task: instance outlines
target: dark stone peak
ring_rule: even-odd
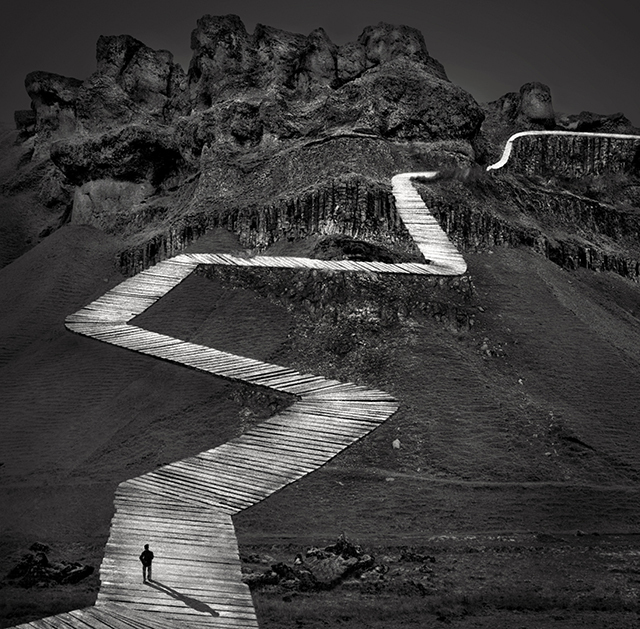
[[[429,56],[422,33],[414,28],[402,25],[397,26],[382,22],[376,25],[366,27],[358,38],[358,42],[364,47],[367,60],[375,65],[403,56],[419,62],[426,62]]]
[[[520,115],[529,120],[547,127],[553,127],[555,123],[555,119],[550,88],[545,84],[538,82],[529,82],[522,86],[519,93],[520,97],[519,111]]]
[[[552,102],[551,89],[546,85],[539,82],[530,82],[523,85],[518,92],[509,92],[486,106],[493,114],[502,118],[508,123],[512,123],[522,127],[535,129],[542,128],[550,129],[555,127],[555,116]]]
[[[367,65],[373,66],[402,58],[425,65],[438,77],[447,80],[443,66],[429,55],[422,33],[417,29],[403,25],[395,25],[382,22],[374,26],[365,27],[357,42],[364,48]]]
[[[381,23],[365,29],[356,42],[339,47],[334,44],[322,28],[315,29],[308,36],[258,24],[250,37],[239,17],[234,14],[220,17],[205,16],[199,20],[192,34],[191,46],[194,52],[189,74],[192,98],[198,108],[207,108],[230,88],[234,89],[272,86],[276,88],[311,90],[317,85],[339,86],[358,77],[368,69],[400,59],[417,63],[438,78],[448,80],[441,65],[429,56],[422,34],[414,28]]]
[[[129,35],[101,36],[97,43],[97,70],[84,81],[34,72],[27,81],[36,117],[35,128],[32,115],[20,114],[16,120],[25,133],[36,133],[35,142],[74,186],[86,186],[95,181],[116,180],[118,195],[130,184],[149,190],[170,188],[175,178],[200,172],[205,152],[227,151],[278,150],[291,142],[353,134],[371,136],[399,142],[452,140],[473,143],[483,118],[482,111],[470,95],[447,80],[441,65],[429,56],[421,32],[409,27],[384,24],[368,27],[355,42],[337,47],[321,27],[305,35],[259,24],[251,35],[237,15],[216,16],[206,15],[198,20],[190,41],[194,53],[187,75],[167,51],[156,51]]]
[[[231,14],[223,16],[215,16],[207,14],[197,20],[197,25],[191,35],[191,49],[197,54],[208,54],[213,57],[220,48],[226,49],[232,55],[240,49],[244,43],[248,43],[251,39],[242,21],[239,16]]]
[[[142,42],[126,34],[115,36],[100,36],[97,41],[96,50],[97,72],[104,75],[116,76],[128,65],[139,50],[147,47]]]

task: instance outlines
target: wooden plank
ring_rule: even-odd
[[[216,465],[212,464],[209,465],[206,473],[197,470],[202,466],[196,466],[186,461],[182,461],[172,465],[186,475],[195,475],[199,478],[205,479],[209,481],[214,478],[219,478],[223,479],[225,483],[230,483],[234,486],[240,487],[246,485],[250,488],[254,486],[256,482],[263,488],[267,486],[272,486],[277,487],[282,480],[282,476],[275,476],[256,469],[255,464],[253,468],[249,468],[243,473],[230,469],[228,465],[220,464]]]

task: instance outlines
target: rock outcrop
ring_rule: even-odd
[[[6,576],[7,580],[20,587],[26,588],[37,587],[48,587],[54,585],[68,585],[77,583],[92,574],[95,570],[92,566],[70,561],[51,562],[46,554],[51,550],[48,546],[36,542],[29,548],[32,552],[25,554],[22,558],[9,572]]]
[[[297,198],[308,189],[321,187],[318,177],[355,176],[371,181],[372,190],[397,168],[397,154],[394,168],[377,166],[387,159],[360,155],[359,138],[373,138],[393,145],[408,168],[421,159],[415,148],[407,151],[406,142],[458,142],[466,145],[461,154],[474,155],[473,145],[485,114],[469,94],[449,81],[441,64],[429,55],[422,33],[413,28],[382,23],[365,28],[357,41],[337,47],[320,27],[306,36],[259,24],[251,35],[238,16],[205,16],[199,19],[191,39],[193,56],[186,74],[168,51],[155,51],[129,35],[100,37],[97,43],[95,72],[83,81],[40,72],[30,74],[27,83],[34,113],[17,117],[24,134],[35,131],[36,155],[47,158],[58,169],[61,186],[77,186],[73,212],[64,211],[65,220],[95,224],[110,231],[115,221],[125,227],[134,223],[125,218],[127,209],[141,228],[141,206],[153,193],[175,191],[176,203],[192,213],[209,212],[208,224],[219,223],[214,214],[240,211],[275,198]],[[307,145],[337,137],[352,138],[332,145],[329,153],[334,172],[324,173],[323,168],[331,165],[324,157],[320,168],[311,161]],[[197,186],[185,190],[184,183],[200,175]],[[389,153],[387,146],[379,145],[382,154]]]
[[[60,222],[87,223],[129,239],[118,262],[129,274],[177,252],[207,230],[223,226],[237,234],[243,247],[261,250],[281,242],[312,238],[346,238],[370,248],[385,246],[385,255],[413,255],[387,187],[393,173],[416,170],[472,172],[479,164],[496,162],[507,138],[518,130],[635,131],[623,115],[601,116],[587,112],[569,116],[555,113],[549,87],[533,81],[481,108],[468,93],[450,82],[441,64],[429,54],[422,34],[413,28],[382,23],[365,28],[357,40],[337,47],[320,27],[306,36],[259,24],[250,34],[238,16],[203,16],[191,36],[192,60],[186,73],[167,51],[155,51],[128,34],[98,38],[96,71],[84,81],[44,72],[30,73],[26,83],[33,109],[16,115],[23,139],[34,133],[32,159],[49,160],[41,167],[43,204],[60,211]],[[551,169],[563,175],[592,175],[615,171],[634,176],[640,171],[640,149],[630,141],[622,147],[607,140],[576,140],[567,154],[566,139],[530,138],[516,144],[508,167],[536,176]],[[449,232],[457,231],[449,213],[443,219]]]
[[[96,50],[97,69],[82,85],[78,92],[76,104],[77,116],[85,130],[92,132],[103,131],[107,128],[124,124],[156,122],[168,123],[175,115],[187,112],[186,91],[186,76],[180,65],[173,62],[173,55],[167,51],[155,51],[128,35],[99,37]]]
[[[273,564],[270,569],[262,573],[246,572],[242,579],[252,589],[258,589],[266,585],[272,586],[278,585],[289,591],[314,591],[331,589],[347,578],[359,576],[375,567],[375,558],[364,552],[361,547],[353,544],[344,536],[340,536],[335,544],[322,549],[316,548],[311,548],[307,550],[304,556],[299,552],[291,566],[283,562]]]
[[[546,85],[538,82],[531,82],[523,85],[518,92],[510,92],[485,106],[495,116],[499,116],[505,124],[514,126],[517,130],[532,129],[551,129],[555,127],[555,119],[550,88]]]
[[[47,72],[37,71],[29,73],[25,80],[25,87],[32,103],[32,110],[36,112],[36,123],[35,130],[48,138],[53,134],[60,135],[71,135],[76,129],[76,119],[75,110],[79,92],[83,82],[80,80]]]
[[[148,181],[155,185],[159,185],[178,169],[181,163],[181,156],[171,133],[157,127],[147,127],[140,125],[130,125],[118,130],[90,136],[57,141],[51,145],[51,158],[72,184],[79,185],[91,180],[110,178],[116,180],[137,182]]]
[[[237,16],[203,16],[192,34],[193,59],[186,75],[168,51],[155,51],[128,35],[102,37],[97,41],[97,69],[85,82],[42,72],[29,74],[27,87],[37,118],[37,130],[48,128],[72,133],[78,126],[85,132],[103,132],[109,127],[152,122],[175,125],[182,116],[207,111],[205,124],[219,133],[209,130],[207,140],[230,134],[240,146],[256,146],[261,140],[265,129],[280,139],[324,133],[333,127],[361,127],[371,133],[402,139],[474,138],[484,115],[470,95],[449,82],[441,64],[429,56],[422,34],[413,28],[383,24],[366,28],[356,42],[336,47],[321,28],[306,36],[259,25],[251,36]]]

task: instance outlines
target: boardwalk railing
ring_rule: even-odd
[[[436,222],[411,184],[411,177],[434,178],[436,172],[399,174],[392,181],[397,210],[425,260],[421,263],[393,264],[261,256],[245,258],[219,254],[181,254],[126,280],[66,319],[67,329],[98,340],[226,378],[268,388],[295,396],[292,406],[223,445],[121,483],[115,495],[115,514],[100,571],[101,586],[95,606],[24,624],[32,629],[88,629],[136,629],[180,627],[249,629],[258,627],[250,592],[242,582],[239,556],[232,516],[318,468],[380,425],[397,410],[397,402],[387,393],[235,355],[140,328],[129,323],[202,265],[223,265],[314,269],[332,271],[435,275],[460,275],[466,271],[466,263]],[[154,581],[144,585],[138,554],[147,542],[156,555]]]

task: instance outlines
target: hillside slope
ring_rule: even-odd
[[[479,592],[500,609],[500,597],[527,596],[542,610],[554,608],[551,592],[535,590],[541,582],[527,575],[526,548],[540,548],[539,534],[555,535],[551,547],[564,549],[553,561],[543,552],[548,570],[559,570],[559,562],[571,561],[572,577],[558,573],[552,582],[565,597],[557,604],[587,613],[573,585],[576,575],[606,599],[607,612],[626,601],[633,586],[632,577],[601,578],[611,546],[616,549],[616,565],[623,575],[633,564],[633,538],[619,537],[635,532],[639,518],[637,436],[633,422],[639,403],[636,381],[640,351],[639,292],[636,284],[617,276],[565,271],[527,250],[500,248],[467,256],[474,288],[472,294],[406,281],[397,294],[387,291],[401,317],[383,315],[390,310],[373,281],[355,288],[341,283],[340,308],[308,308],[304,271],[296,272],[303,292],[283,298],[275,277],[258,270],[195,276],[147,312],[138,324],[219,347],[221,338],[225,349],[332,377],[384,387],[401,401],[401,409],[389,422],[320,471],[240,515],[236,522],[242,546],[253,554],[291,553],[294,549],[328,542],[341,531],[391,558],[408,545],[439,553],[434,572],[438,592],[452,588],[436,581],[446,577],[454,590],[478,595],[466,563],[458,569],[448,565],[458,545],[483,544],[479,569],[487,582]],[[97,564],[110,519],[112,493],[118,481],[228,438],[265,411],[265,400],[215,387],[208,377],[68,335],[61,327],[62,316],[104,290],[115,279],[112,255],[118,244],[87,228],[65,228],[2,271],[4,307],[3,407],[10,411],[3,438],[4,567],[8,567],[34,538]],[[58,589],[28,592],[32,617],[57,611],[68,595]],[[506,583],[502,559],[489,549],[496,535],[519,541],[508,558],[520,582]],[[4,587],[6,627],[30,616],[20,616],[21,590]],[[584,546],[571,541],[576,530],[588,531],[588,546],[597,548],[593,561],[581,561]],[[92,585],[77,585],[67,607],[90,603]],[[226,233],[213,234],[201,248],[238,248]],[[425,305],[445,302],[455,309],[435,320]],[[469,328],[458,324],[461,310],[476,323]],[[269,594],[257,594],[258,612],[270,602]],[[394,578],[381,591],[394,597]],[[424,613],[418,589],[415,614]],[[401,450],[390,447],[399,438]]]

